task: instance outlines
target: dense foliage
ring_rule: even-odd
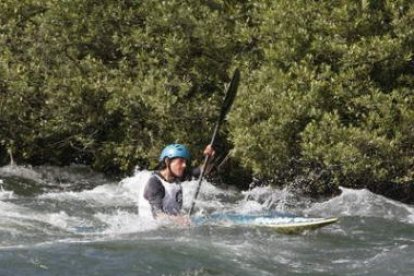
[[[219,152],[224,154],[231,149],[230,172],[242,172],[283,183],[301,176],[315,194],[323,193],[339,184],[358,187],[386,182],[399,183],[412,183],[414,174],[414,5],[410,0],[266,1],[205,0],[201,1],[75,0],[5,0],[0,3],[0,149],[0,163],[9,163],[9,150],[18,162],[34,164],[48,163],[62,165],[73,163],[85,163],[105,172],[128,172],[136,165],[147,167],[155,166],[157,154],[166,143],[177,142],[188,144],[199,160],[202,148],[208,141],[228,81],[234,68],[238,67],[243,71],[240,92],[228,122],[221,130]]]
[[[239,100],[239,108],[233,118],[231,135],[237,154],[246,166],[253,168],[254,172],[267,176],[275,175],[283,180],[292,172],[295,177],[299,174],[310,176],[314,179],[324,173],[324,182],[357,187],[385,182],[412,183],[414,171],[414,5],[407,1],[307,1],[306,5],[299,1],[270,1],[257,9],[260,16],[260,48],[265,54],[261,67],[252,72]],[[330,185],[316,187],[318,194]]]
[[[130,170],[134,165],[148,166],[156,157],[163,145],[173,142],[189,143],[195,149],[200,149],[199,145],[207,143],[211,124],[223,94],[223,83],[228,81],[227,69],[231,66],[233,56],[243,50],[243,41],[233,38],[235,23],[230,17],[238,12],[238,7],[212,6],[205,4],[194,6],[182,1],[167,1],[156,4],[151,1],[32,1],[7,1],[1,3],[1,121],[1,143],[4,148],[11,149],[16,159],[36,164],[47,162],[62,164],[73,162],[91,163],[95,168],[102,170]]]

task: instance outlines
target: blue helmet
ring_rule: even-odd
[[[187,160],[190,160],[191,156],[189,151],[187,147],[181,144],[172,144],[167,146],[162,150],[159,160],[160,162],[164,160],[166,158],[171,158],[169,159],[180,157],[178,158],[183,158]]]

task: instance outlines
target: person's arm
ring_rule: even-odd
[[[148,181],[144,191],[144,197],[149,203],[151,207],[151,210],[154,217],[155,218],[164,213],[163,210],[163,199],[165,195],[165,190],[160,180],[155,177],[151,177]]]
[[[210,162],[208,163],[206,168],[204,168],[204,172],[207,176],[210,173],[213,168],[214,161],[213,163],[212,160],[215,154],[215,151],[212,145],[210,144],[208,145],[207,145],[203,152],[204,156],[209,156],[210,160],[209,160]],[[199,167],[194,169],[193,172],[192,171],[194,177],[199,178],[202,169],[204,164],[203,164]]]
[[[199,165],[201,166],[190,168],[192,167],[188,167],[184,175],[180,180],[183,181],[188,181],[194,179],[198,179],[201,173],[201,170],[203,165]],[[208,144],[204,150],[204,155],[208,155],[211,157],[210,158],[214,156],[215,154],[215,152],[212,146]],[[210,162],[208,166],[207,165],[207,169],[205,172],[205,174],[207,174],[212,170],[213,164],[212,160],[210,159]]]
[[[205,156],[209,156],[210,158],[214,156],[215,155],[215,151],[213,147],[214,146],[210,144],[208,145],[207,145],[203,152],[203,153]]]

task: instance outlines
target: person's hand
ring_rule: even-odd
[[[206,156],[213,157],[215,155],[215,151],[212,145],[210,143],[209,146],[208,144],[204,150],[203,154]]]

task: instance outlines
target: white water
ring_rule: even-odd
[[[35,196],[32,200],[36,205],[34,209],[27,203],[22,206],[15,202],[26,201],[21,197],[17,196],[14,192],[3,188],[4,180],[0,180],[0,213],[3,218],[0,224],[0,228],[11,229],[10,221],[30,228],[31,223],[43,223],[61,230],[80,234],[78,229],[97,228],[86,234],[121,234],[152,230],[161,226],[153,221],[140,218],[138,208],[140,191],[146,183],[152,172],[148,171],[138,171],[134,176],[126,178],[118,183],[109,183],[98,186],[91,190],[59,192],[48,192]],[[345,217],[349,216],[374,217],[414,224],[414,207],[382,197],[365,190],[354,190],[343,188],[341,195],[320,203],[313,203],[307,198],[298,199],[292,192],[287,189],[282,190],[269,187],[257,187],[250,191],[240,193],[234,189],[222,190],[207,182],[203,182],[198,200],[196,204],[199,213],[211,213],[217,211],[244,214],[255,214],[273,211],[286,212],[316,217]],[[55,184],[46,181],[54,178],[53,173],[60,173],[54,168],[46,174],[43,167],[43,174],[29,168],[9,166],[0,169],[0,175],[4,178],[15,176],[23,178],[28,178],[42,184],[53,186]],[[188,209],[198,181],[187,181],[182,184],[184,192],[184,208]],[[82,175],[65,176],[75,182],[84,180]],[[47,204],[48,208],[38,208],[43,204]]]
[[[207,182],[203,182],[197,205],[197,213],[227,212],[243,214],[258,214],[278,211],[316,217],[340,217],[340,223],[319,231],[305,239],[298,237],[281,236],[259,229],[234,228],[229,230],[210,228],[195,229],[191,232],[170,225],[167,229],[164,224],[138,216],[139,194],[151,173],[147,171],[142,171],[117,183],[108,181],[102,176],[80,168],[58,168],[48,167],[36,168],[12,167],[0,167],[0,254],[20,248],[53,248],[50,257],[56,267],[59,259],[55,259],[54,255],[75,259],[80,263],[89,256],[78,256],[76,247],[64,249],[66,244],[90,244],[104,267],[107,260],[105,251],[95,249],[96,243],[110,242],[125,255],[132,254],[130,258],[119,262],[125,267],[132,267],[136,262],[136,256],[149,255],[153,271],[149,270],[144,274],[160,274],[172,271],[183,273],[192,267],[218,267],[220,272],[230,270],[254,275],[261,274],[272,274],[274,263],[285,272],[308,272],[306,263],[319,263],[311,269],[315,273],[339,271],[353,273],[367,269],[371,273],[381,266],[380,274],[388,274],[393,271],[408,273],[406,269],[399,268],[400,264],[409,261],[414,238],[409,229],[414,226],[414,207],[382,197],[365,190],[354,190],[343,188],[341,195],[322,202],[315,203],[308,198],[301,198],[287,188],[258,187],[248,192],[239,192],[232,188],[226,190],[220,189]],[[15,179],[42,187],[41,192],[27,195],[17,193]],[[184,198],[184,208],[188,209],[198,181],[183,182]],[[165,270],[155,264],[161,255],[176,262],[180,269]],[[328,263],[321,263],[321,255],[313,255],[315,246],[329,251],[336,247],[340,248],[323,258],[334,258]],[[86,263],[79,266],[88,269],[91,274],[101,271],[98,267],[93,269]],[[19,263],[18,251],[17,255],[3,261]],[[136,244],[142,251],[129,250],[127,244]],[[15,274],[21,271],[14,268],[0,274]],[[43,265],[50,268],[47,261],[38,260],[35,266]],[[98,186],[87,190],[79,189],[84,185],[89,188],[92,183]],[[316,240],[316,244],[309,248],[311,240]],[[119,270],[109,274],[123,274]],[[382,263],[391,269],[384,270]],[[188,265],[188,259],[192,259],[192,265]],[[393,263],[386,262],[388,257]]]
[[[373,193],[365,189],[355,190],[345,188],[341,188],[342,192],[340,196],[331,199],[325,202],[311,205],[305,212],[310,215],[331,216],[345,216],[374,217],[386,219],[392,221],[398,221],[406,223],[414,224],[414,207],[403,203],[388,199],[382,196]]]

